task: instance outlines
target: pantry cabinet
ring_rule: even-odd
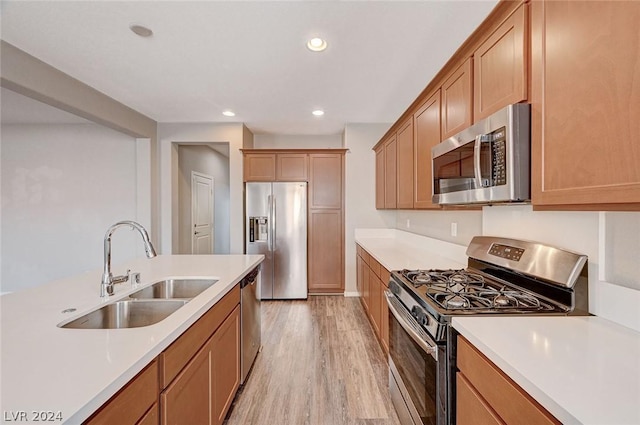
[[[414,165],[415,175],[414,200],[413,204],[415,208],[428,209],[436,209],[440,207],[432,202],[432,187],[433,183],[432,170],[431,148],[441,142],[441,124],[440,115],[441,111],[440,96],[440,90],[436,90],[418,109],[413,116],[414,124]]]
[[[523,4],[500,25],[480,46],[473,54],[473,85],[474,121],[478,121],[486,117],[508,105],[527,100],[527,71],[528,65],[527,56],[528,50],[527,17],[527,4]]]
[[[442,131],[441,138],[438,142],[454,135],[467,128],[473,123],[472,80],[472,58],[468,58],[446,79],[442,85],[442,112],[441,123]]]
[[[553,416],[463,337],[458,335],[457,352],[457,366],[459,370],[456,375],[457,394],[456,409],[457,425],[501,424],[544,425],[560,425],[559,421]]]
[[[532,115],[532,202],[536,208],[567,209],[640,209],[640,144],[637,139],[640,129],[640,62],[637,55],[640,50],[640,2],[593,1],[532,1],[531,6],[531,93]]]

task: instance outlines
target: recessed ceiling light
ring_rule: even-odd
[[[320,52],[326,49],[327,47],[327,43],[324,39],[316,37],[311,39],[307,42],[307,48],[312,51],[316,52]]]
[[[319,109],[317,110],[312,111],[312,114],[315,116],[322,116],[324,115],[324,111]]]
[[[233,111],[229,110],[226,110],[222,112],[223,115],[229,117],[234,117],[236,115]]]
[[[141,37],[149,37],[153,35],[153,31],[150,29],[141,25],[134,24],[129,27],[131,31]]]

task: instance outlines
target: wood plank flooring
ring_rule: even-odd
[[[388,368],[382,351],[358,299],[339,296],[310,296],[307,301],[262,301],[262,351],[258,356],[244,388],[238,394],[225,425],[277,424],[282,425],[400,425],[390,399],[388,389]]]

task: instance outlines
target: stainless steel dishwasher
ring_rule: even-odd
[[[256,357],[261,347],[261,320],[260,297],[260,265],[246,275],[241,281],[241,338],[242,342],[241,353],[241,385],[244,383]]]

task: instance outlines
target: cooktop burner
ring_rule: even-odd
[[[445,310],[486,311],[508,310],[513,311],[552,311],[556,309],[553,305],[543,302],[538,298],[527,293],[492,280],[485,279],[482,275],[465,270],[405,270],[400,273],[418,292],[434,302],[441,308]]]

